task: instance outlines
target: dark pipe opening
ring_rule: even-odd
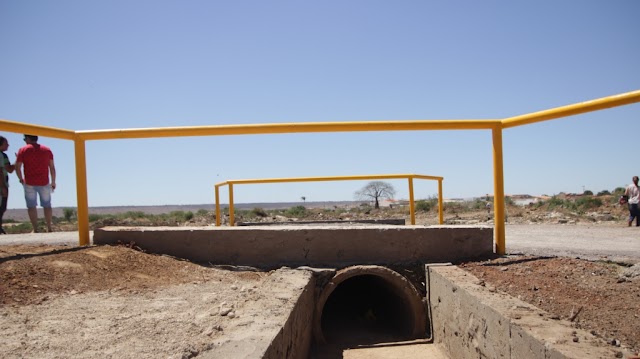
[[[378,343],[411,340],[413,334],[414,320],[410,305],[397,288],[382,277],[372,275],[360,275],[348,279],[338,285],[328,298],[323,308],[321,320],[321,329],[327,343],[338,344],[348,343],[365,345]]]

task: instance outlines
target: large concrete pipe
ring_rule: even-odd
[[[317,344],[337,344],[348,343],[365,345],[386,342],[394,342],[425,338],[427,322],[425,306],[421,297],[416,289],[405,277],[390,269],[380,266],[353,266],[341,270],[322,288],[317,302],[314,325],[314,334]]]

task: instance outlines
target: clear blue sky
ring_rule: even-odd
[[[368,0],[346,1],[40,1],[0,0],[0,118],[73,130],[293,122],[436,119],[483,119],[502,118],[640,89],[640,1],[384,1]],[[491,136],[489,131],[416,131],[400,132],[265,135],[97,141],[87,141],[89,206],[187,204],[213,203],[213,184],[230,179],[281,177],[413,173],[444,176],[444,197],[471,197],[493,192]],[[640,175],[639,145],[640,105],[636,104],[504,131],[505,192],[537,194],[608,190],[628,184],[633,175]],[[350,200],[367,181],[237,186],[235,202],[275,202],[300,201]],[[54,206],[76,206],[73,142],[42,137],[40,142],[54,149],[59,184],[53,199]],[[14,175],[8,208],[24,208],[23,193]],[[416,198],[423,198],[437,194],[436,182],[417,181]],[[22,143],[20,134],[1,132],[10,140],[10,161]],[[397,198],[408,198],[406,181],[390,181],[398,191]]]

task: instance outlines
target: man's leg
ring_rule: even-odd
[[[48,184],[47,186],[42,186],[36,187],[40,198],[40,203],[44,210],[45,220],[48,232],[52,232],[52,218],[51,195],[51,188]]]
[[[0,207],[0,234],[7,234],[2,226],[3,224],[3,216],[7,208],[7,203],[8,197],[2,197]]]
[[[37,223],[38,221],[37,208],[33,207],[34,208],[28,208],[28,214],[33,228],[33,232],[36,233],[38,232]]]
[[[52,208],[50,207],[46,208],[45,206],[44,210],[44,214],[48,232],[52,232]]]
[[[36,189],[32,186],[24,184],[24,186],[26,205],[28,210],[28,214],[33,228],[33,233],[38,232],[37,222],[38,222],[37,210],[36,205],[37,207],[37,194]]]

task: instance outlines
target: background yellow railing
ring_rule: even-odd
[[[75,131],[22,123],[0,119],[0,131],[31,134],[74,141],[75,149],[76,179],[77,192],[79,244],[86,245],[90,243],[85,144],[86,140],[95,140],[168,137],[240,135],[253,134],[268,134],[332,132],[391,131],[444,130],[491,130],[493,142],[494,176],[494,202],[495,220],[494,235],[497,254],[506,254],[505,239],[503,151],[502,129],[523,125],[614,107],[640,102],[640,90],[634,91],[584,102],[499,120],[426,120],[404,121],[332,122],[208,126],[103,130]]]
[[[221,218],[219,189],[221,186],[228,185],[229,191],[229,226],[235,226],[233,193],[235,184],[259,184],[271,183],[304,182],[334,181],[357,180],[390,179],[408,179],[410,210],[411,224],[415,226],[415,212],[413,184],[413,179],[438,180],[438,197],[439,219],[440,224],[444,224],[442,185],[443,177],[412,174],[388,174],[386,175],[363,175],[341,176],[303,177],[278,178],[256,179],[229,180],[215,184],[216,220],[216,226],[221,226]]]

